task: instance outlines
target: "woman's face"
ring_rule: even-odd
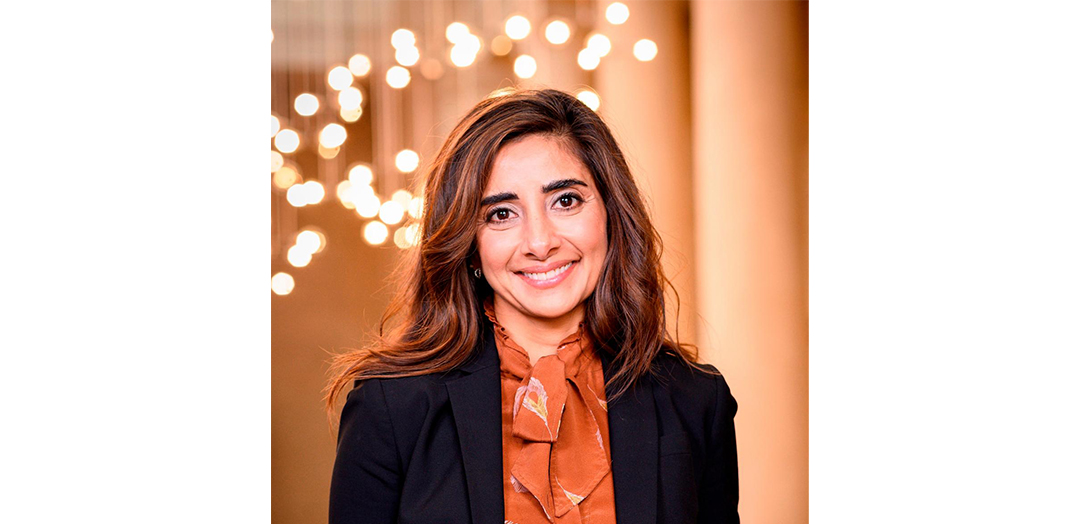
[[[483,276],[494,291],[498,315],[522,315],[530,319],[555,320],[571,315],[580,318],[584,310],[584,302],[592,293],[598,282],[607,251],[606,210],[593,178],[581,161],[556,139],[540,135],[530,135],[503,146],[496,157],[488,184],[484,191],[477,242]]]

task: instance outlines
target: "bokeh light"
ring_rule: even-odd
[[[594,111],[597,111],[600,105],[600,99],[597,93],[588,88],[579,90],[576,94],[577,99]]]
[[[342,66],[336,66],[329,71],[328,76],[328,83],[330,87],[336,90],[340,90],[352,85],[353,79],[353,75],[349,68]]]
[[[349,59],[348,68],[352,75],[360,77],[366,76],[370,72],[372,64],[369,58],[363,54],[355,54]]]
[[[336,196],[344,207],[348,209],[355,209],[355,200],[356,192],[352,183],[350,180],[346,179],[339,182],[336,188]]]
[[[604,57],[611,51],[612,45],[610,40],[607,36],[597,33],[590,36],[587,41],[586,47],[593,50],[599,57]]]
[[[279,119],[275,116],[271,114],[271,139],[279,132],[281,128]]]
[[[400,172],[405,173],[410,173],[417,169],[420,160],[418,155],[415,151],[408,149],[404,149],[395,155],[395,165]]]
[[[379,217],[384,223],[391,225],[400,222],[404,216],[406,210],[399,203],[389,199],[380,206]]]
[[[506,20],[505,27],[505,32],[508,37],[514,40],[521,40],[528,36],[531,29],[531,23],[523,16],[519,15],[515,15]]]
[[[415,47],[403,47],[395,50],[395,60],[403,66],[410,67],[414,65],[418,62],[420,57],[419,50]]]
[[[423,60],[420,67],[420,71],[423,77],[429,80],[437,80],[442,77],[444,72],[442,64],[440,60],[432,58],[428,58]]]
[[[535,75],[537,68],[537,64],[535,59],[528,55],[520,55],[515,59],[514,66],[514,74],[520,78],[525,79],[531,78]]]
[[[417,245],[420,239],[420,225],[415,223],[411,224],[404,228],[406,232],[406,240],[411,247]]]
[[[368,185],[372,183],[373,179],[373,172],[369,165],[363,164],[358,164],[349,169],[348,178],[354,185]]]
[[[465,37],[470,34],[470,29],[464,23],[458,22],[453,22],[447,26],[445,33],[446,39],[453,44],[457,44]]]
[[[496,35],[491,42],[491,52],[497,56],[504,56],[510,53],[513,47],[513,41],[504,35]]]
[[[306,250],[298,245],[294,245],[288,249],[286,258],[290,264],[296,267],[306,267],[311,261],[313,253]]]
[[[271,172],[273,173],[279,170],[284,164],[284,158],[279,152],[271,150]]]
[[[354,109],[345,109],[343,108],[339,110],[339,115],[344,121],[348,123],[352,123],[358,121],[363,114],[363,108],[358,107]]]
[[[319,156],[325,159],[332,159],[336,157],[340,151],[340,147],[328,148],[319,143],[318,152]]]
[[[402,249],[406,249],[410,246],[407,239],[406,234],[406,228],[402,227],[396,230],[393,236],[394,243],[398,248]]]
[[[594,70],[600,64],[600,57],[592,48],[585,48],[578,53],[577,62],[580,67],[585,70]]]
[[[362,105],[363,99],[363,94],[357,87],[348,87],[338,92],[338,102],[341,109],[353,110],[358,108]]]
[[[295,242],[295,246],[299,247],[310,253],[317,253],[323,250],[325,246],[325,237],[320,232],[310,229],[305,229],[297,234]]]
[[[658,49],[656,43],[648,39],[641,39],[634,44],[633,51],[634,56],[639,60],[644,62],[653,60],[658,55]]]
[[[287,273],[280,272],[272,276],[271,286],[274,293],[278,295],[287,295],[292,292],[295,286],[295,282],[292,276]]]
[[[319,108],[319,100],[315,95],[308,93],[304,93],[297,96],[294,103],[294,107],[297,113],[303,116],[310,116],[315,114]]]
[[[382,204],[378,196],[373,192],[363,194],[356,198],[354,200],[356,211],[361,217],[368,218],[372,218],[378,215]],[[352,190],[356,191],[356,185]]]
[[[275,187],[280,190],[286,190],[298,183],[303,179],[298,172],[293,166],[288,165],[284,165],[273,173],[272,182]]]
[[[396,89],[400,89],[406,87],[409,83],[411,79],[411,75],[408,69],[400,66],[393,66],[386,72],[386,80],[389,86]]]
[[[296,184],[289,187],[286,194],[286,198],[289,204],[295,207],[303,207],[307,205],[307,200],[303,184]]]
[[[344,127],[336,123],[331,123],[326,126],[320,131],[319,138],[319,143],[326,148],[335,148],[341,146],[347,138],[347,133]]]
[[[411,199],[407,207],[409,215],[414,218],[418,219],[422,217],[423,208],[424,204],[424,198],[421,196],[417,196]]]
[[[363,234],[364,238],[370,245],[380,245],[385,242],[388,235],[388,229],[386,225],[378,221],[374,221],[369,223],[364,227]]]
[[[294,131],[290,129],[282,129],[274,138],[274,144],[278,151],[286,154],[295,152],[298,148],[300,143],[299,135]]]
[[[545,27],[545,38],[551,43],[557,45],[565,43],[570,38],[570,28],[568,24],[561,20],[553,20]]]
[[[392,194],[391,200],[399,204],[403,209],[407,208],[409,204],[413,197],[411,193],[407,190],[403,189],[399,189]]]
[[[396,49],[400,49],[415,46],[416,42],[415,34],[410,30],[402,28],[394,31],[391,36],[391,44]]]
[[[620,25],[626,22],[629,16],[629,10],[627,6],[620,2],[614,2],[608,6],[605,12],[606,19],[611,23],[615,25]]]
[[[312,205],[321,202],[325,195],[325,190],[322,184],[314,180],[310,180],[300,185],[292,187],[302,187],[302,195],[307,205]]]

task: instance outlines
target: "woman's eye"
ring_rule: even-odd
[[[509,211],[505,210],[498,210],[494,213],[494,217],[499,220],[505,220],[509,218]]]
[[[500,222],[508,220],[512,217],[512,212],[508,209],[503,208],[499,208],[489,212],[487,218],[489,222]]]
[[[560,207],[565,208],[569,208],[574,206],[577,202],[581,200],[578,196],[571,194],[564,194],[557,198],[556,204]]]

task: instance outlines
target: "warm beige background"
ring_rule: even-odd
[[[665,266],[682,297],[681,339],[699,344],[703,360],[716,364],[725,374],[740,405],[736,425],[739,443],[742,521],[752,524],[806,522],[808,509],[807,213],[808,112],[807,5],[804,1],[700,1],[626,2],[632,14],[626,25],[604,28],[616,47],[594,73],[582,72],[569,57],[568,68],[545,65],[566,62],[570,53],[539,44],[521,45],[542,64],[534,82],[568,90],[586,84],[595,87],[604,101],[600,110],[622,143],[666,242]],[[400,253],[393,247],[371,248],[360,239],[361,219],[329,198],[318,206],[293,209],[275,194],[273,272],[286,269],[296,277],[296,289],[290,296],[273,296],[272,425],[273,518],[276,523],[324,522],[334,442],[319,402],[329,352],[362,345],[387,302],[392,285],[384,280]],[[503,15],[475,2],[381,2],[353,2],[351,16],[342,16],[338,2],[274,2],[274,110],[281,115],[298,85],[316,89],[325,73],[317,51],[347,56],[356,51],[333,39],[348,34],[342,24],[375,25],[433,17],[435,12],[468,13],[496,28]],[[456,117],[480,97],[513,77],[504,61],[486,71],[450,72],[438,82],[417,82],[405,92],[389,92],[384,83],[364,88],[371,104],[391,109],[367,114],[384,135],[360,136],[359,153],[377,156],[393,149],[384,129],[415,144],[413,148],[430,158]],[[277,240],[311,224],[323,230],[329,243],[307,268],[290,268]],[[600,18],[607,3],[535,2],[519,4],[534,21],[534,33],[546,14],[570,12],[578,19]],[[301,150],[296,160],[330,187],[338,181],[333,164]],[[644,35],[656,41],[661,52],[655,61],[643,64],[630,57],[629,46]],[[323,30],[303,32],[293,29],[288,54],[285,24],[289,18]],[[308,46],[304,39],[320,39],[321,46]],[[361,47],[369,36],[353,36]]]

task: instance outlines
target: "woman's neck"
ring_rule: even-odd
[[[496,296],[493,304],[497,321],[509,334],[512,340],[527,351],[532,365],[543,356],[556,354],[559,343],[577,331],[584,317],[584,304],[580,304],[568,313],[556,318],[543,318],[526,315]]]

